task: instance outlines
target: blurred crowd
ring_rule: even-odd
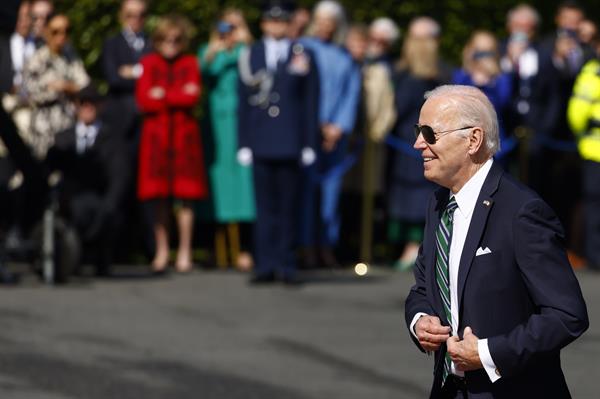
[[[367,25],[351,23],[341,3],[329,0],[319,1],[312,10],[296,7],[289,1],[269,1],[262,10],[259,37],[253,37],[241,10],[228,8],[215,20],[208,40],[192,55],[189,46],[194,29],[183,15],[160,15],[151,33],[146,32],[147,1],[122,0],[119,14],[122,30],[105,40],[99,63],[108,92],[100,94],[69,39],[69,16],[55,9],[51,0],[22,0],[9,48],[13,73],[1,103],[17,128],[18,137],[0,146],[0,199],[4,210],[0,217],[4,247],[19,247],[34,230],[45,206],[46,180],[56,180],[61,213],[76,232],[84,247],[81,263],[92,263],[98,275],[109,275],[115,258],[137,247],[146,252],[152,273],[163,275],[172,262],[178,272],[188,272],[194,267],[194,232],[205,237],[215,265],[253,271],[252,282],[298,283],[297,268],[336,267],[348,261],[386,261],[401,271],[412,268],[422,239],[426,204],[435,186],[423,178],[421,154],[412,148],[424,94],[443,83],[478,86],[492,101],[501,123],[501,150],[495,160],[539,193],[555,209],[563,223],[573,262],[600,269],[600,43],[597,26],[577,2],[565,1],[556,9],[553,31],[541,37],[539,15],[529,4],[516,5],[506,16],[506,36],[500,37],[485,29],[472,32],[456,67],[442,57],[439,50],[444,27],[428,16],[415,16],[406,27],[382,16]],[[40,189],[36,168],[44,171],[44,190]]]

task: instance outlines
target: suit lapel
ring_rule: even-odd
[[[497,189],[503,172],[502,168],[495,163],[493,163],[476,202],[461,256],[460,261],[458,277],[458,289],[457,293],[459,310],[461,309],[461,302],[467,277],[469,273],[474,256],[479,244],[487,222],[489,214],[494,204],[492,196]]]

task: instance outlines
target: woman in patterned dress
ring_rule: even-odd
[[[63,14],[55,14],[48,17],[44,32],[46,44],[38,49],[32,56],[24,67],[23,76],[23,85],[31,101],[32,109],[30,135],[24,137],[26,142],[31,146],[36,157],[45,158],[48,148],[53,146],[55,135],[59,132],[71,127],[75,121],[75,113],[73,97],[78,91],[89,84],[90,80],[81,61],[76,55],[72,47],[68,46],[69,18]]]
[[[199,129],[192,112],[200,96],[200,74],[196,57],[184,53],[190,39],[191,25],[183,16],[174,15],[161,18],[157,24],[153,39],[155,50],[141,60],[143,71],[136,85],[136,98],[143,115],[143,124],[139,156],[138,199],[145,201],[154,201],[154,232],[156,243],[156,251],[152,266],[154,272],[161,273],[166,270],[169,259],[169,240],[168,229],[169,211],[175,204],[179,243],[175,267],[180,272],[190,271],[192,267],[192,236],[194,221],[193,201],[207,196],[207,188]]]

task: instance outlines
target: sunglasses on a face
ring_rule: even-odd
[[[70,28],[68,27],[62,28],[56,28],[50,29],[50,35],[54,37],[54,36],[65,35],[65,36],[69,34]]]
[[[445,134],[457,131],[474,128],[474,126],[468,126],[460,128],[443,131],[437,132],[434,131],[433,128],[427,125],[423,125],[415,124],[414,129],[415,139],[422,133],[423,137],[428,144],[435,144],[438,138]]]

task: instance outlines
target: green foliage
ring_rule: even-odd
[[[388,16],[394,19],[404,30],[411,18],[419,15],[430,15],[440,22],[443,28],[442,50],[446,57],[455,62],[459,61],[462,47],[473,30],[483,28],[491,30],[502,38],[505,34],[505,13],[518,2],[511,0],[447,0],[443,1],[429,0],[342,0],[342,4],[346,7],[351,21],[366,23],[377,17]],[[91,75],[98,79],[101,75],[98,64],[103,40],[110,35],[119,31],[118,11],[121,0],[56,0],[57,9],[66,12],[72,22],[72,39]],[[157,16],[175,12],[184,14],[191,20],[197,30],[192,45],[193,52],[200,43],[207,41],[210,30],[220,11],[226,6],[236,6],[245,12],[252,31],[257,35],[261,1],[234,0],[225,2],[221,0],[155,0],[150,2],[148,26],[151,27]],[[558,0],[548,1],[530,1],[539,11],[542,16],[542,31],[550,31],[553,27],[553,16]],[[590,2],[586,6],[589,15],[600,15],[600,3]],[[297,0],[298,5],[312,7],[316,0]]]

